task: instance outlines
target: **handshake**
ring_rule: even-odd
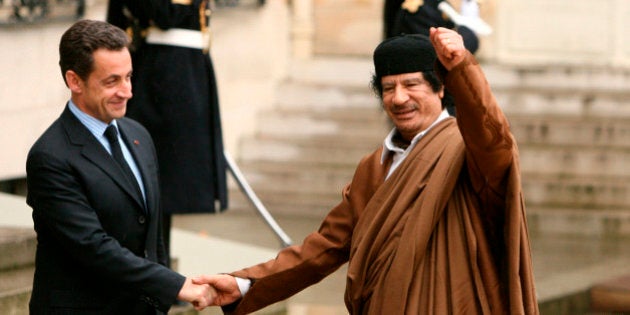
[[[187,278],[184,284],[177,295],[177,299],[184,301],[189,302],[199,311],[209,306],[221,306],[233,303],[241,297],[242,295],[235,277],[223,274],[216,275],[204,275],[193,278]]]

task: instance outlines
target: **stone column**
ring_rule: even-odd
[[[292,6],[292,49],[293,57],[299,59],[310,59],[313,54],[314,26],[313,0],[294,0],[291,2]]]

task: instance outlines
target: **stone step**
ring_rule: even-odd
[[[517,87],[524,89],[537,90],[578,91],[590,92],[597,91],[607,92],[613,94],[624,94],[628,93],[627,87],[630,86],[630,70],[626,69],[604,67],[600,67],[557,66],[553,65],[541,66],[532,66],[520,67],[516,65],[488,64],[482,62],[482,67],[492,87],[497,89]]]
[[[630,203],[627,196],[628,184],[618,181],[610,183],[603,180],[592,182],[580,179],[571,182],[566,180],[562,181],[531,179],[523,179],[523,187],[526,203],[531,206],[551,207],[581,208],[594,210],[601,209],[623,209],[630,210]],[[277,205],[282,204],[293,205],[293,199],[299,198],[302,205],[313,205],[319,208],[323,200],[325,206],[339,201],[342,188],[350,181],[351,176],[323,180],[319,180],[315,178],[307,179],[308,175],[303,179],[288,178],[284,181],[273,179],[273,176],[263,175],[260,181],[250,181],[253,189],[263,201],[272,202]]]
[[[36,235],[33,229],[13,227],[0,227],[0,251],[4,254],[0,256],[0,271],[15,269],[34,264],[36,245]]]
[[[306,164],[298,163],[251,162],[239,165],[244,176],[251,186],[256,188],[265,187],[270,191],[300,191],[327,192],[334,191],[339,192],[343,186],[351,180],[354,172],[354,168],[345,166],[328,165],[322,164],[315,167],[310,167]]]
[[[289,73],[292,81],[296,82],[305,83],[309,85],[321,85],[356,88],[368,88],[374,70],[371,58],[359,58],[335,57],[329,56],[318,58],[317,56],[312,59],[306,60],[292,60],[290,66],[288,73]]]
[[[628,181],[604,178],[600,179],[578,178],[559,180],[544,177],[523,178],[523,188],[525,200],[528,209],[547,209],[543,213],[552,216],[566,216],[568,221],[576,220],[571,218],[575,213],[563,211],[577,209],[580,216],[584,216],[584,220],[594,220],[593,217],[612,222],[618,222],[618,214],[630,215],[630,203],[628,195]],[[311,176],[312,171],[306,171],[303,178],[287,178],[283,180],[273,179],[274,175],[266,175],[259,181],[250,181],[253,190],[271,213],[286,215],[300,215],[322,217],[334,206],[341,201],[341,191],[344,186],[351,178],[351,174],[347,172],[348,178],[341,177],[325,181],[318,179],[319,175]],[[230,195],[231,207],[244,206],[250,203],[240,191],[234,190]],[[630,230],[618,232],[630,233]]]
[[[353,142],[374,140],[379,142],[391,128],[383,111],[376,108],[357,110],[344,108],[342,109],[329,109],[312,111],[295,109],[278,109],[262,113],[258,120],[258,137],[274,137],[284,138],[288,136],[301,139],[309,139],[313,137],[327,137],[326,140],[331,142],[348,140]]]
[[[623,89],[613,89],[597,86],[580,89],[562,86],[558,87],[552,85],[546,86],[533,84],[525,85],[512,82],[493,85],[491,81],[492,90],[499,104],[509,117],[517,115],[564,116],[576,118],[586,117],[609,118],[630,118],[630,92],[627,88]],[[371,90],[367,81],[363,84],[350,87],[344,86],[330,86],[325,83],[311,84],[300,81],[291,81],[282,85],[284,91],[276,101],[278,108],[306,108],[318,110],[343,107],[356,108],[380,108],[380,101]]]
[[[541,92],[543,91],[518,92],[516,91],[497,91],[495,94],[499,104],[509,117],[520,114],[553,115],[560,115],[578,117],[586,116],[589,117],[619,117],[630,118],[630,106],[627,101],[628,95],[620,96],[604,94],[600,95],[594,95],[590,94],[582,95],[578,92],[570,93],[568,90],[566,94],[558,91]]]
[[[533,90],[600,91],[614,94],[618,93],[623,94],[628,93],[628,86],[630,86],[630,69],[593,66],[587,66],[581,67],[573,65],[569,66],[557,65],[531,66],[521,67],[517,65],[506,65],[495,63],[488,63],[481,61],[481,66],[491,86],[497,89],[511,88],[515,87]],[[308,60],[295,60],[291,62],[289,73],[294,81],[307,83],[315,85],[326,85],[360,87],[367,87],[374,72],[371,57],[357,58],[327,56]]]
[[[554,207],[546,207],[529,205],[526,200],[528,223],[529,232],[533,234],[552,235],[571,235],[588,236],[600,238],[623,238],[630,237],[630,208],[615,209],[611,208],[593,209]]]
[[[317,85],[298,81],[288,81],[281,85],[282,91],[275,100],[275,106],[280,109],[293,109],[306,108],[315,112],[319,110],[340,109],[344,108],[361,109],[376,109],[380,108],[380,101],[372,91],[366,81],[365,85],[357,86],[336,86],[328,84]]]
[[[630,177],[606,176],[599,174],[578,176],[566,174],[562,175],[527,172],[522,177],[524,193],[528,204],[543,206],[553,206],[587,208],[630,208]],[[306,163],[294,162],[280,163],[251,161],[240,166],[246,178],[255,191],[270,193],[283,193],[290,194],[311,192],[318,195],[327,194],[338,196],[340,191],[352,178],[354,171],[353,167],[333,166],[324,164],[316,165],[309,165]]]
[[[295,163],[300,167],[305,167],[309,169],[325,165],[347,166],[354,169],[361,157],[370,153],[381,145],[381,140],[376,136],[364,139],[359,138],[351,139],[345,137],[323,136],[312,137],[307,139],[297,138],[286,135],[280,141],[278,136],[261,139],[246,139],[241,142],[241,162],[252,164],[256,161],[280,162],[284,164]],[[569,175],[582,176],[630,177],[630,149],[621,147],[598,147],[583,145],[530,145],[526,143],[519,146],[521,173],[526,174],[547,174],[562,177]]]
[[[0,227],[0,264],[0,308],[3,314],[28,314],[28,300],[29,302],[34,270],[34,264],[36,245],[36,236],[33,230],[28,228],[6,227]]]
[[[377,148],[381,144],[370,141],[363,142],[340,138],[338,142],[330,142],[326,141],[320,142],[310,140],[306,141],[302,139],[290,139],[288,138],[281,141],[276,139],[246,139],[242,140],[240,149],[242,161],[274,161],[285,163],[296,161],[300,161],[312,166],[323,164],[340,165],[356,165],[360,158]],[[372,148],[366,150],[366,146]]]
[[[521,152],[521,165],[523,172],[546,172],[554,174],[567,174],[618,176],[630,176],[630,153],[628,149],[630,145],[626,134],[630,135],[630,131],[622,119],[604,126],[596,122],[584,124],[585,128],[580,128],[580,123],[565,119],[561,120],[558,124],[545,122],[539,124],[523,122],[527,119],[517,119],[513,126]],[[353,157],[363,156],[359,153],[367,154],[380,145],[388,128],[381,125],[365,128],[371,130],[381,129],[367,134],[348,135],[346,131],[339,130],[339,134],[317,134],[307,131],[307,126],[294,134],[280,126],[291,125],[292,119],[281,120],[273,117],[275,132],[270,126],[260,136],[266,139],[252,141],[254,148],[244,147],[250,142],[244,142],[243,150],[247,152],[256,151],[256,157],[268,154],[275,156],[285,149],[287,155],[294,155],[306,147],[317,148],[318,154],[327,155],[329,150],[348,149],[355,150]],[[264,141],[269,146],[278,149],[271,153],[258,145]],[[354,165],[358,161],[346,160],[336,162]],[[318,159],[307,159],[308,163],[317,163]],[[250,155],[243,155],[244,159],[255,158]],[[299,129],[295,126],[287,129]]]
[[[627,101],[630,97],[630,70],[595,67],[585,67],[547,66],[522,68],[513,65],[481,64],[499,103],[508,114],[531,113],[543,115],[555,114],[575,116],[630,117],[630,105]],[[292,64],[291,81],[302,85],[325,86],[327,92],[312,98],[308,88],[303,87],[298,91],[281,94],[283,99],[279,100],[279,104],[294,106],[301,104],[309,104],[309,106],[347,105],[355,103],[336,91],[349,87],[365,93],[362,98],[369,100],[370,90],[369,84],[373,70],[370,58],[327,58],[310,61],[297,61]]]
[[[509,116],[510,127],[520,146],[532,144],[557,146],[558,145],[585,145],[591,147],[615,147],[630,148],[630,119],[619,117],[612,117],[582,116],[578,117],[554,115],[513,114]]]
[[[529,229],[530,233],[554,235],[586,235],[601,238],[608,238],[630,237],[630,208],[588,208],[552,206],[548,207],[528,203],[526,197],[526,204]],[[283,193],[272,193],[261,191],[256,191],[256,193],[271,216],[312,218],[320,220],[335,206],[341,201],[340,191],[335,194]],[[252,214],[252,205],[241,192],[236,189],[230,192],[230,211]]]
[[[519,146],[521,169],[523,174],[535,173],[554,174],[558,176],[572,175],[581,176],[585,176],[630,177],[630,151],[626,148],[612,148],[584,146],[558,146],[536,145]]]
[[[363,103],[364,111],[356,110],[357,106],[341,100],[344,96],[338,96],[339,100],[322,106],[320,100],[321,89],[343,90],[343,88],[328,87],[324,88],[308,86],[304,84],[294,84],[286,87],[287,94],[299,96],[295,99],[288,97],[283,97],[278,106],[273,112],[269,111],[261,115],[261,132],[266,131],[280,133],[292,132],[301,135],[336,133],[340,138],[347,129],[354,130],[356,134],[361,134],[366,130],[375,131],[369,126],[377,126],[376,133],[382,138],[381,131],[388,131],[389,127],[386,116],[379,107],[370,102],[367,106]],[[586,144],[596,146],[630,146],[630,141],[626,140],[630,134],[629,116],[621,115],[619,111],[614,111],[611,116],[596,112],[588,114],[573,115],[561,112],[548,112],[542,113],[538,111],[518,110],[507,113],[514,133],[520,143],[555,144]],[[622,101],[625,105],[630,97],[629,93]],[[575,92],[567,93],[566,97],[574,97]],[[355,123],[359,123],[361,126],[358,130]],[[314,97],[305,97],[309,94],[318,96]],[[564,100],[565,105],[571,102]],[[559,95],[564,93],[556,91]],[[525,107],[517,105],[520,109]]]
[[[264,111],[262,115],[263,119],[267,115],[283,115],[287,117],[300,116],[321,120],[325,119],[337,122],[345,122],[350,124],[369,123],[382,123],[387,121],[385,113],[380,105],[370,104],[367,106],[347,106],[340,104],[340,106],[334,107],[326,107],[290,106],[284,107],[279,105],[271,110]]]
[[[630,97],[630,72],[626,70],[602,68],[587,68],[555,66],[520,68],[516,66],[488,65],[482,65],[497,100],[509,117],[520,114],[545,116],[546,115],[557,115],[577,117],[630,117],[630,105],[627,101]]]
[[[536,174],[524,174],[522,178],[522,184],[527,205],[533,206],[571,208],[598,209],[625,209],[630,210],[630,177],[611,176],[583,176],[567,175],[562,177]]]
[[[310,163],[304,159],[297,161],[287,161],[278,163],[271,161],[264,162],[253,160],[241,165],[246,177],[265,205],[274,213],[323,217],[329,209],[340,201],[340,193],[343,186],[350,181],[358,159],[347,159],[348,164]],[[596,212],[603,209],[614,209],[630,211],[630,203],[627,192],[630,190],[628,177],[622,178],[618,176],[603,176],[595,171],[590,174],[573,174],[541,173],[541,167],[523,173],[523,186],[527,205],[535,207],[584,208]],[[241,205],[249,202],[241,198]]]
[[[626,102],[630,98],[628,94],[610,94],[610,92],[590,93],[578,90],[571,91],[571,90],[564,91],[552,90],[544,91],[540,90],[494,89],[497,101],[508,116],[519,114],[556,115],[561,115],[578,117],[582,116],[605,117],[630,117],[630,103]]]
[[[2,312],[2,314],[25,315],[29,314],[28,305],[30,298],[31,294],[31,290],[29,286],[29,288],[17,289],[9,291],[0,291],[0,309]]]
[[[336,205],[341,201],[341,189],[335,193],[300,191],[295,192],[277,191],[269,191],[262,189],[253,188],[257,196],[272,216],[301,217],[323,219],[326,214]],[[251,209],[251,203],[243,193],[234,188],[230,193],[230,209]],[[242,210],[246,212],[252,210]]]
[[[630,119],[622,117],[575,116],[521,114],[513,114],[508,117],[511,128],[520,145],[534,144],[545,145],[583,145],[591,147],[630,147]],[[350,108],[339,109],[277,109],[263,113],[260,117],[260,133],[266,136],[271,135],[284,136],[288,135],[304,137],[330,135],[340,139],[347,137],[367,137],[381,140],[391,128],[386,116],[382,110],[372,109],[360,111]]]

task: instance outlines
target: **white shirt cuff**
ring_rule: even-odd
[[[244,296],[248,291],[251,286],[251,280],[249,279],[245,279],[237,277],[235,277],[241,296]]]

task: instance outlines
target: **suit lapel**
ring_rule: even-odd
[[[78,119],[70,111],[67,107],[62,114],[62,121],[68,137],[71,143],[81,147],[81,154],[87,159],[100,168],[113,179],[112,180],[134,199],[137,204],[143,209],[145,208],[142,200],[142,196],[139,196],[136,190],[128,180],[126,176],[110,155],[102,145]]]
[[[142,179],[145,192],[147,214],[150,214],[152,210],[156,207],[155,199],[158,193],[157,187],[154,187],[154,183],[157,183],[157,179],[153,170],[157,169],[157,165],[154,165],[151,153],[150,142],[137,133],[124,119],[118,119],[118,123],[122,138],[133,157],[140,172]]]

